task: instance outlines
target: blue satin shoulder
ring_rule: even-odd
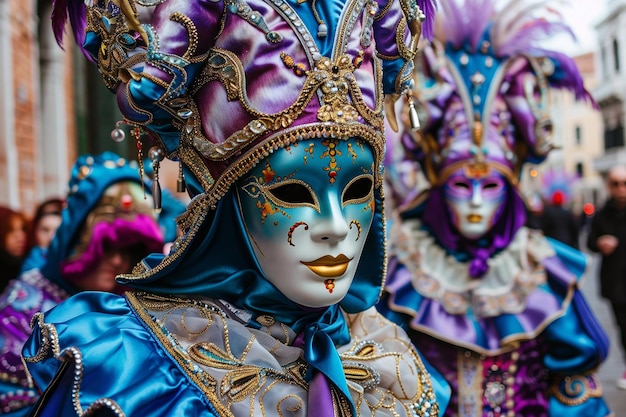
[[[72,346],[82,353],[82,380],[78,391],[81,407],[85,409],[98,400],[105,398],[115,401],[126,415],[176,415],[217,416],[215,410],[197,386],[193,384],[155,340],[151,334],[134,314],[123,297],[107,293],[85,292],[72,297],[45,314],[45,322],[55,324],[61,351]],[[49,355],[38,363],[27,362],[28,369],[37,385],[42,389],[50,384],[62,363]],[[64,395],[76,387],[55,386],[55,392],[43,394],[54,403],[59,415],[68,416],[77,415],[70,395]],[[41,330],[37,324],[24,348],[23,355],[26,359],[35,357],[43,343]],[[73,378],[67,383],[72,384]]]

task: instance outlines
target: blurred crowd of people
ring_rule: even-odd
[[[61,222],[61,213],[65,204],[63,198],[49,198],[39,204],[32,215],[0,205],[0,268],[1,272],[0,287],[3,291],[10,280],[17,277],[22,270],[27,270],[34,266],[36,259],[45,258],[45,254]]]

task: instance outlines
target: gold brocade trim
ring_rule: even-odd
[[[217,382],[209,375],[202,371],[203,377],[198,373],[191,360],[183,355],[181,351],[173,348],[170,341],[166,335],[154,321],[147,311],[147,307],[144,306],[143,293],[129,291],[124,294],[133,310],[144,323],[151,329],[151,333],[156,336],[160,343],[175,360],[185,373],[196,385],[203,393],[219,414],[221,416],[232,416],[232,414],[221,402],[217,396]],[[157,296],[158,298],[153,300],[157,303],[159,299],[178,305],[175,299],[171,299]],[[149,304],[154,308],[155,304]],[[147,300],[154,296],[150,295]],[[187,304],[179,304],[182,306]]]
[[[259,407],[263,409],[263,392],[279,383],[288,384],[305,391],[310,387],[305,379],[306,365],[301,359],[288,366],[277,369],[246,361],[257,338],[251,333],[246,345],[240,347],[240,353],[234,355],[230,347],[228,324],[229,314],[219,305],[197,299],[188,299],[137,292],[129,292],[125,294],[132,309],[156,337],[158,341],[190,379],[201,389],[216,408],[220,416],[231,416],[231,403],[248,401],[252,404],[253,398],[260,395]],[[378,409],[391,410],[402,407],[410,416],[438,415],[439,407],[430,377],[423,362],[408,340],[399,335],[397,326],[387,322],[397,330],[388,337],[401,343],[406,348],[388,350],[383,341],[354,338],[348,350],[340,354],[344,374],[350,383],[360,385],[361,389],[353,386],[349,391],[360,401],[354,401],[358,408],[367,405],[373,416]],[[194,342],[181,335],[170,333],[163,325],[172,310],[195,308],[201,317],[216,321],[221,317],[223,332],[223,345],[203,338]],[[335,416],[350,416],[350,402],[331,386]],[[378,402],[368,402],[362,394],[371,390]],[[386,375],[388,362],[395,363],[395,375]],[[415,382],[407,380],[411,388],[402,384],[407,376],[406,370],[415,378]],[[286,392],[285,398],[302,398],[292,393]],[[205,367],[216,370],[220,376],[216,378]],[[388,376],[400,385],[389,386]],[[267,317],[263,321],[273,325],[273,318]],[[178,311],[176,321],[180,314],[184,317],[184,312]],[[364,319],[358,313],[354,319]],[[309,410],[317,404],[308,404]],[[162,313],[153,315],[150,311]],[[184,337],[187,342],[180,344]]]
[[[402,86],[407,84],[407,82],[413,78],[413,68],[411,68],[411,71],[407,71],[407,68],[411,67],[414,65],[412,61],[406,61],[401,68],[395,80],[394,84],[396,91],[402,91]]]
[[[381,380],[380,368],[368,365],[382,359],[396,361],[396,380],[400,390],[405,395],[401,398],[397,396],[388,389],[386,394],[382,396],[384,400],[377,404],[368,404],[371,411],[380,408],[394,408],[390,403],[383,403],[399,400],[410,415],[417,416],[436,416],[439,412],[439,405],[432,384],[432,380],[420,357],[412,347],[407,346],[407,351],[401,353],[389,351],[377,341],[365,339],[356,339],[349,350],[340,354],[346,379],[360,385],[364,390],[377,389],[385,389],[380,386]],[[415,367],[415,380],[417,384],[413,397],[407,396],[408,390],[403,384],[403,379],[399,371],[398,361],[412,362]],[[409,359],[404,356],[407,352],[411,354]]]
[[[387,0],[387,1],[384,6],[385,7],[380,8],[378,13],[376,14],[374,18],[375,20],[379,20],[385,16],[387,14],[394,2],[393,0]]]
[[[205,191],[214,185],[215,181],[209,170],[205,166],[205,162],[195,149],[191,147],[179,146],[177,150],[179,159],[185,163],[188,168],[198,180]]]
[[[183,55],[182,58],[186,60],[190,60],[195,52],[197,48],[199,42],[199,38],[198,31],[195,25],[191,19],[187,16],[182,13],[178,12],[174,12],[170,17],[171,21],[179,23],[187,30],[189,42],[189,46]]]
[[[474,162],[473,158],[468,160],[462,160],[446,166],[439,174],[433,182],[433,186],[441,186],[456,169],[463,168],[470,168]],[[518,188],[519,184],[519,180],[512,170],[506,165],[490,160],[485,160],[483,163],[486,168],[491,168],[503,175],[513,187]]]
[[[308,384],[305,380],[306,367],[300,360],[280,370],[244,362],[257,338],[251,334],[248,343],[241,352],[241,357],[234,356],[231,350],[227,323],[228,315],[218,306],[196,299],[189,299],[138,292],[128,292],[126,296],[133,310],[158,338],[162,346],[178,364],[185,374],[201,389],[217,410],[220,416],[231,416],[230,405],[221,401],[240,402],[252,396],[257,396],[265,384],[274,385],[277,381],[297,386],[304,390],[308,389]],[[224,347],[220,348],[216,344],[208,342],[191,343],[185,348],[180,345],[176,335],[161,326],[168,316],[170,310],[194,308],[201,317],[209,321],[209,326],[214,319],[210,316],[215,315],[221,318],[224,334]],[[225,371],[224,375],[218,380],[198,365]],[[148,310],[166,313],[163,317],[157,320],[152,317]],[[195,333],[194,336],[204,333],[208,326],[199,333]],[[276,382],[266,381],[272,377]],[[259,405],[262,410],[264,406],[262,402]],[[184,321],[180,325],[185,328]]]
[[[193,146],[208,159],[218,161],[227,159],[258,138],[270,132],[287,128],[295,122],[319,91],[323,105],[319,108],[317,116],[319,121],[343,124],[357,121],[359,115],[369,124],[382,132],[384,125],[378,102],[374,111],[365,103],[359,86],[353,74],[356,68],[351,57],[343,54],[334,61],[324,57],[315,62],[315,67],[304,72],[306,78],[303,86],[295,102],[284,110],[274,114],[263,113],[252,107],[247,97],[245,73],[240,60],[230,51],[214,48],[209,54],[206,64],[191,90],[193,95],[208,82],[218,81],[224,86],[229,101],[238,100],[244,108],[254,119],[242,129],[234,133],[222,143],[215,143],[204,136],[201,125],[202,117],[196,103],[189,100],[186,110],[190,112],[187,123],[182,129],[181,141],[188,146]]]
[[[398,49],[399,55],[407,61],[412,62],[416,55],[417,50],[412,50],[405,44],[404,40],[405,34],[407,30],[407,20],[403,17],[400,21],[397,28],[396,33],[396,42]]]
[[[328,138],[346,139],[353,137],[361,138],[371,146],[375,157],[375,167],[380,166],[384,153],[384,135],[379,131],[357,122],[346,124],[336,124],[328,122],[297,126],[291,129],[285,129],[263,140],[247,152],[229,163],[228,167],[213,184],[202,183],[203,188],[207,191],[204,197],[206,205],[213,206],[220,200],[234,182],[256,165],[259,161],[279,149],[304,140]],[[378,172],[375,173],[377,187],[382,185],[382,180]],[[186,157],[182,153],[181,159]],[[182,159],[187,164],[188,160]]]
[[[336,36],[337,41],[334,44],[332,55],[334,57],[338,57],[344,54],[347,46],[347,42],[349,38],[349,35],[352,31],[360,15],[365,12],[366,0],[358,0],[350,2],[350,3],[347,9],[343,11],[344,20],[337,25],[338,30]]]

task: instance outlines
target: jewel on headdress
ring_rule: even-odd
[[[185,180],[183,172],[183,166],[182,161],[179,161],[179,167],[177,183],[177,192],[182,193],[186,191],[186,187]]]
[[[154,174],[154,178],[152,184],[152,193],[154,205],[154,209],[156,213],[160,213],[162,209],[161,204],[161,189],[159,181],[159,170],[160,162],[164,159],[165,155],[165,151],[161,147],[155,146],[149,150],[149,157],[152,162]]]
[[[91,174],[92,170],[92,168],[88,166],[81,166],[79,170],[78,179],[81,180],[86,178]]]
[[[483,160],[477,158],[472,161],[464,166],[465,175],[469,178],[475,178],[473,179],[484,178],[490,174],[490,168],[488,164]]]
[[[112,130],[110,135],[112,140],[115,142],[119,143],[123,141],[124,141],[126,135],[123,129],[120,128],[120,125],[124,122],[120,121],[119,120],[116,124],[116,127]]]

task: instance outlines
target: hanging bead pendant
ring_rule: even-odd
[[[326,37],[328,33],[327,25],[323,22],[322,23],[318,25],[318,29],[317,36],[318,38],[322,39]]]

